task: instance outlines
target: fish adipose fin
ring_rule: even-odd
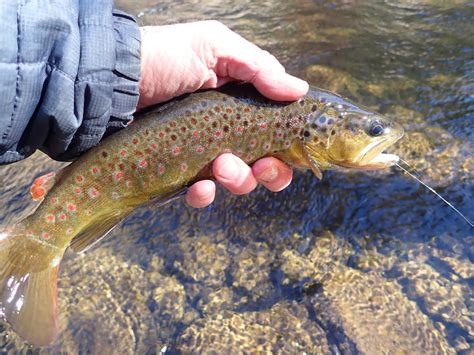
[[[39,201],[43,200],[46,195],[53,185],[56,179],[56,175],[53,171],[49,173],[35,179],[29,190],[32,198],[35,201]]]
[[[59,332],[57,296],[57,278],[60,261],[63,255],[64,250],[55,250],[48,246],[37,242],[14,228],[0,233],[0,317],[6,320],[19,335],[32,345],[39,346],[49,345],[55,341]]]
[[[103,214],[93,220],[82,230],[77,234],[71,242],[70,247],[74,252],[79,253],[85,252],[94,246],[101,240],[106,237],[108,233],[112,231],[130,212],[118,211],[114,211],[107,214]]]

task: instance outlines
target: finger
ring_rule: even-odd
[[[209,180],[203,180],[195,183],[189,188],[185,197],[187,203],[191,206],[197,208],[201,208],[205,207],[209,205],[214,201],[215,195],[215,185],[213,181]]]
[[[268,52],[264,51],[237,35],[236,41],[232,42],[232,47],[228,47],[219,53],[218,60],[215,69],[219,77],[230,77],[234,79],[252,83],[260,93],[269,98],[274,100],[285,101],[293,101],[303,96],[307,93],[309,88],[308,83],[285,72],[285,70],[276,58]]]
[[[292,169],[288,167],[285,163],[275,158],[270,157],[266,157],[259,160],[253,164],[252,169],[253,174],[259,183],[263,185],[268,189],[274,192],[280,191],[287,187],[292,181]]]
[[[231,154],[227,153],[219,156],[213,163],[213,173],[218,182],[222,184],[226,188],[233,193],[239,195],[248,193],[255,189],[257,182],[253,175],[250,167],[239,158]]]

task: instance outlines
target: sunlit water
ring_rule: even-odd
[[[472,352],[474,328],[473,277],[474,236],[471,228],[436,197],[396,169],[381,172],[363,173],[327,172],[321,182],[308,173],[297,173],[291,186],[277,195],[260,188],[249,196],[234,197],[220,189],[217,202],[205,210],[193,210],[180,201],[161,208],[141,208],[112,233],[108,240],[84,256],[68,255],[62,266],[59,288],[64,330],[60,342],[47,350],[136,353],[205,351],[228,352],[259,350],[308,353],[372,353],[404,351],[408,353]],[[374,2],[332,1],[199,2],[167,1],[121,1],[122,6],[139,17],[142,24],[160,24],[216,18],[280,58],[289,71],[308,80],[312,85],[330,89],[395,118],[405,126],[408,135],[392,150],[417,168],[423,179],[473,219],[474,58],[473,7],[467,3],[435,1]],[[62,165],[37,154],[26,161],[0,168],[0,223],[7,226],[33,207],[26,190],[34,177]],[[0,351],[26,349],[22,341],[0,324]]]

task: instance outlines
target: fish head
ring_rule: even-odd
[[[402,126],[386,117],[356,105],[337,95],[327,92],[323,92],[314,98],[313,111],[307,118],[303,137],[303,146],[308,158],[320,168],[327,169],[338,167],[369,170],[384,168],[397,163],[399,159],[396,155],[383,153],[389,147],[401,138],[404,133]]]

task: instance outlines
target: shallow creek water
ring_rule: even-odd
[[[419,184],[394,168],[376,172],[326,172],[323,181],[318,181],[309,173],[296,173],[291,187],[276,195],[261,188],[248,196],[235,197],[221,189],[216,202],[208,208],[195,211],[180,201],[159,208],[141,207],[98,246],[84,255],[67,254],[58,282],[63,329],[60,341],[43,352],[146,353],[269,351],[287,353],[367,354],[390,353],[469,353],[473,350],[474,319],[473,286],[474,230]],[[393,150],[417,169],[425,181],[473,218],[474,136],[474,31],[473,26],[474,6],[462,1],[233,1],[119,1],[118,5],[137,16],[141,24],[163,24],[215,18],[277,56],[291,73],[303,77],[313,85],[334,91],[402,122],[408,134]],[[8,225],[33,209],[27,190],[34,177],[62,166],[39,153],[24,161],[0,168],[0,225]],[[0,352],[30,349],[4,325],[0,323]]]

